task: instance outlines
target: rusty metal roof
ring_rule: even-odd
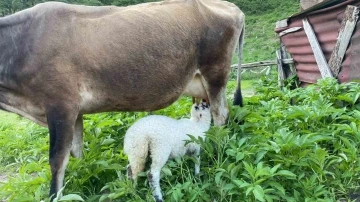
[[[280,27],[275,30],[278,33],[293,27],[303,27],[302,20],[307,17],[316,35],[325,57],[329,61],[333,49],[336,43],[339,29],[347,5],[351,5],[360,6],[360,0],[329,0],[314,6],[300,13],[294,15],[287,19],[287,26]],[[303,29],[286,34],[280,37],[293,58],[299,79],[302,83],[302,85],[306,85],[310,83],[315,83],[321,76],[321,75],[307,37]],[[360,21],[358,21],[342,64],[338,78],[340,82],[345,82],[357,80],[360,80]]]

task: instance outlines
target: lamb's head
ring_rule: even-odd
[[[196,122],[201,122],[210,124],[211,122],[211,116],[210,107],[207,103],[203,102],[199,104],[194,104],[192,105],[191,114],[191,120],[195,121]]]

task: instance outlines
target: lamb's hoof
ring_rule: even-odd
[[[163,199],[156,195],[154,197],[156,202],[163,202]]]
[[[132,170],[129,164],[127,167],[127,173],[128,179],[133,179],[133,175]]]

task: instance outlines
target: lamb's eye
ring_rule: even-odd
[[[197,106],[195,106],[195,110],[199,110],[199,107]]]

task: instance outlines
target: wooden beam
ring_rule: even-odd
[[[315,57],[315,59],[319,68],[322,78],[331,77],[333,77],[330,69],[323,53],[315,34],[307,18],[306,17],[303,21],[304,30],[306,34]]]
[[[287,29],[279,33],[280,38],[281,37],[289,33],[295,32],[300,30],[303,28],[301,27],[294,27]]]
[[[337,77],[340,71],[340,68],[344,57],[348,46],[357,23],[359,13],[359,9],[358,7],[349,5],[346,9],[341,25],[339,33],[336,44],[334,48],[329,61],[329,65],[333,75]]]
[[[242,64],[241,67],[245,69],[248,69],[256,67],[265,66],[277,65],[277,60],[268,60],[264,61],[257,62]],[[282,62],[284,64],[293,64],[293,59],[291,58],[287,58],[289,59],[283,59]],[[230,66],[233,68],[237,68],[238,64],[234,64]]]

